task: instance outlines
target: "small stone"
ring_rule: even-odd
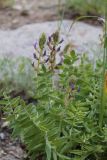
[[[19,23],[18,22],[18,19],[13,19],[12,23],[15,24]]]
[[[4,133],[0,133],[0,138],[1,140],[5,140],[5,134]]]
[[[5,128],[9,126],[9,122],[7,121],[3,123],[1,127],[1,128]]]
[[[0,147],[0,159],[1,157],[1,156],[5,154],[4,149],[3,151]]]

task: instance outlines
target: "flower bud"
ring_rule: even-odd
[[[49,59],[48,57],[45,61],[46,64],[49,60]]]
[[[75,86],[74,83],[71,82],[70,85],[71,90],[75,90]]]
[[[48,37],[49,42],[51,42],[51,36]]]
[[[35,42],[33,46],[34,46],[34,49],[38,48],[37,47],[37,42]]]
[[[64,39],[62,39],[59,43],[59,44],[63,43]]]
[[[61,50],[61,46],[57,48],[57,52],[59,52]]]
[[[46,49],[43,54],[43,56],[46,56]]]
[[[34,52],[33,55],[34,59],[38,60],[38,58]]]

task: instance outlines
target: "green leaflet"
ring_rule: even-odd
[[[51,160],[51,153],[52,155],[51,151],[52,153],[52,148],[50,142],[48,140],[47,134],[45,140],[46,138],[46,144],[45,151],[46,149],[47,160]]]

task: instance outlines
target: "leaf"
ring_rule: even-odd
[[[76,54],[74,50],[73,49],[70,53],[71,57],[74,58],[76,57]]]
[[[47,160],[51,160],[51,145],[49,141],[48,142],[48,137],[46,135],[46,146],[45,151],[46,149]]]
[[[42,69],[46,74],[47,69],[46,71],[46,68],[44,64],[42,65]]]
[[[44,145],[41,143],[37,145],[34,144],[33,146],[34,146],[32,150],[32,151],[35,150],[33,151],[37,150],[37,149],[42,147]]]
[[[57,155],[56,151],[53,150],[53,160],[57,160]]]
[[[69,57],[68,57],[64,59],[64,64],[68,64],[67,65],[71,64],[71,61]]]
[[[70,48],[70,44],[67,44],[64,49],[63,51],[65,55],[66,54]]]
[[[69,153],[75,154],[80,156],[84,153],[86,153],[86,151],[82,152],[84,151],[78,150],[73,150]]]
[[[4,100],[0,100],[0,105],[7,105],[8,103],[8,101]]]
[[[73,63],[77,61],[78,60],[78,56],[76,54],[74,50],[73,49],[70,53],[71,58]]]
[[[61,154],[57,153],[60,159],[61,158],[63,160],[70,160],[72,159],[68,157]]]

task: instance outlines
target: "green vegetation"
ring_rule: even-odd
[[[37,160],[41,159],[44,160],[103,160],[107,159],[107,92],[107,72],[106,68],[107,58],[106,60],[107,55],[106,50],[107,46],[105,37],[105,50],[104,57],[103,61],[97,60],[95,64],[92,64],[91,60],[85,55],[80,56],[73,51],[69,51],[69,54],[67,54],[69,46],[66,46],[63,52],[64,56],[64,59],[60,65],[56,65],[56,58],[57,54],[61,52],[60,47],[63,40],[60,40],[58,31],[47,38],[44,33],[40,38],[39,42],[39,46],[36,42],[34,46],[35,50],[34,57],[37,65],[33,64],[34,68],[35,68],[33,89],[36,91],[33,97],[36,100],[37,104],[31,103],[27,104],[21,97],[17,97],[12,99],[10,96],[5,96],[3,100],[0,101],[1,105],[4,106],[5,114],[7,114],[7,117],[10,122],[10,125],[13,129],[13,136],[20,136],[21,140],[26,146],[29,153],[30,159]],[[44,49],[49,48],[46,50]]]
[[[99,0],[84,0],[86,1],[82,0],[67,0],[66,3],[67,1],[68,8],[72,8],[76,11],[78,12],[76,13],[79,13],[83,15],[83,14],[87,15],[85,14],[92,15],[104,15],[104,12],[105,6],[107,2],[107,0],[103,1]]]
[[[64,50],[60,49],[64,39],[61,39],[58,31],[47,37],[44,33],[40,36],[39,41],[34,43],[34,62],[27,58],[22,57],[15,60],[11,60],[7,58],[0,59],[0,113],[2,111],[12,129],[13,133],[12,132],[13,137],[19,137],[24,145],[28,154],[28,159],[33,160],[107,160],[107,31],[106,22],[105,22],[104,45],[104,54],[101,54],[102,59],[98,57],[98,52],[97,55],[98,59],[91,60],[86,54],[81,54],[81,55],[70,49],[70,45],[65,46]],[[81,14],[85,14],[102,15],[105,5],[99,0],[92,0],[88,1],[78,0],[67,0],[67,5]],[[4,1],[0,0],[0,6],[6,6],[10,1]],[[60,55],[61,60],[59,64],[57,64],[57,55]],[[84,18],[85,16],[81,17],[76,20]],[[89,18],[93,16],[88,16]],[[71,26],[73,25],[76,21]]]
[[[34,91],[33,89],[34,79],[34,69],[33,69],[31,60],[27,58],[22,57],[22,58],[13,59],[5,58],[1,59],[0,62],[0,71],[1,69],[0,76],[0,95],[2,98],[3,93],[10,94],[13,92],[17,95],[18,93],[23,92],[24,92],[30,96],[30,94],[32,95]]]

